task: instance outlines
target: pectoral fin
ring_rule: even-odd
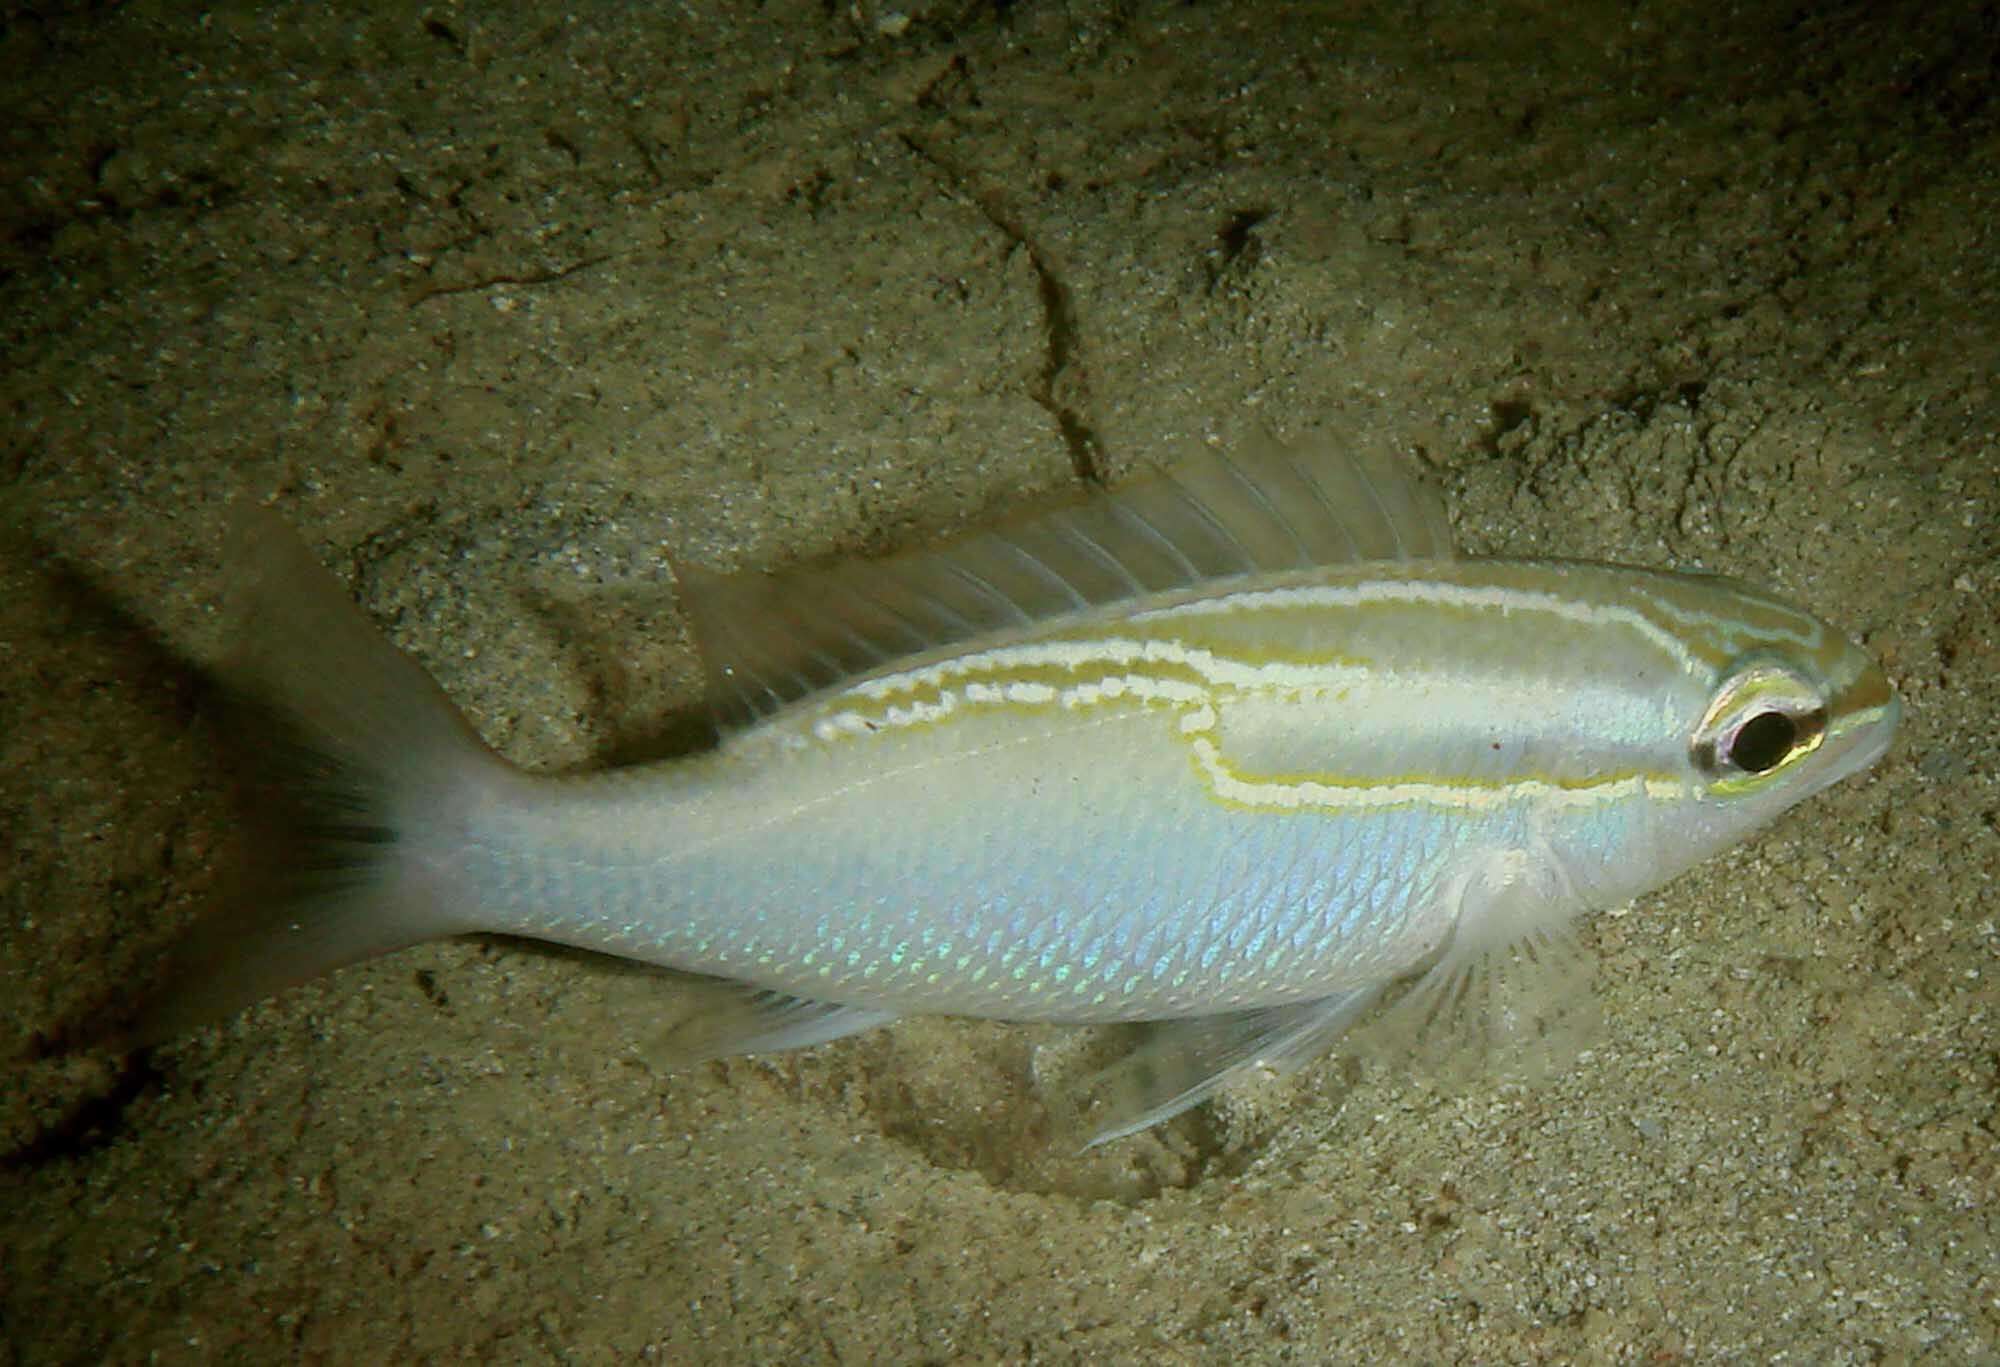
[[[1563,1072],[1597,1035],[1602,1019],[1591,981],[1596,958],[1578,938],[1576,917],[1582,901],[1551,850],[1496,850],[1459,881],[1453,932],[1424,971],[1416,975],[1362,1031],[1358,1042],[1370,1053],[1446,1080],[1480,1074],[1534,1081]]]

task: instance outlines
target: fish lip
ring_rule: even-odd
[[[1829,768],[1824,787],[1871,768],[1889,750],[1902,721],[1903,703],[1883,672],[1871,663],[1837,699],[1837,732],[1844,751]]]
[[[1870,728],[1874,736],[1873,742],[1862,753],[1866,756],[1862,767],[1871,765],[1889,749],[1900,726],[1903,712],[1902,700],[1891,690],[1882,703],[1876,704],[1879,714]]]

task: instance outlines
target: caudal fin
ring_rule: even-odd
[[[237,643],[225,677],[254,750],[249,760],[258,871],[251,897],[201,925],[173,955],[160,993],[144,1008],[135,1032],[140,1042],[157,1040],[334,969],[422,941],[481,928],[453,867],[453,834],[473,805],[517,779],[516,772],[488,750],[433,681],[379,632],[296,534],[270,511],[246,506],[234,518],[229,544],[229,609]]]

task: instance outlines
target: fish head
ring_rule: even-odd
[[[1674,760],[1682,775],[1675,804],[1703,835],[1694,843],[1714,849],[1734,843],[1791,807],[1874,764],[1887,751],[1901,718],[1901,703],[1882,668],[1861,644],[1822,620],[1754,589],[1723,580],[1699,580],[1707,607],[1683,618],[1687,664]]]

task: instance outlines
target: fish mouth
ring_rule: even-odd
[[[1880,666],[1863,656],[1852,682],[1835,694],[1826,739],[1834,761],[1828,765],[1822,788],[1871,767],[1887,752],[1901,721],[1902,703]]]

